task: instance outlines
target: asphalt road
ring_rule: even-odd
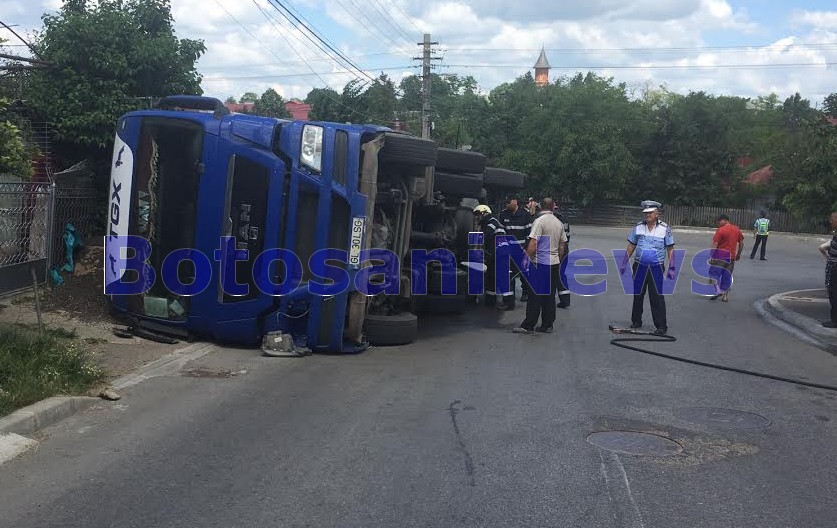
[[[608,323],[628,323],[630,299],[622,294],[611,261],[608,294],[574,299],[570,311],[560,311],[555,335],[518,336],[509,332],[522,319],[523,309],[500,315],[484,308],[459,316],[424,319],[418,343],[400,348],[375,348],[355,357],[317,356],[300,359],[269,359],[249,350],[219,349],[189,366],[246,372],[230,378],[174,376],[155,377],[128,390],[120,402],[100,406],[50,429],[38,449],[0,467],[0,525],[7,527],[401,527],[480,526],[491,527],[768,527],[837,526],[837,394],[659,359],[609,346]],[[681,356],[826,383],[837,383],[837,358],[801,342],[759,319],[752,302],[780,291],[821,287],[824,264],[813,241],[771,237],[767,262],[745,260],[739,263],[729,304],[689,294],[688,275],[681,277],[676,294],[668,299],[669,330],[679,341],[653,348]],[[651,432],[678,442],[683,451],[666,456],[638,456],[598,449],[585,440],[591,432],[617,430]],[[733,409],[765,416],[770,426],[753,428],[687,419],[682,410],[697,407]],[[625,248],[622,230],[574,227],[573,248]],[[710,235],[675,234],[679,246],[692,254],[707,245]]]

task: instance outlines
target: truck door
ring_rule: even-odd
[[[234,145],[229,154],[224,192],[218,201],[222,210],[218,241],[214,248],[221,248],[220,237],[234,237],[236,250],[247,250],[247,259],[235,263],[235,283],[247,287],[244,295],[232,295],[224,291],[221,285],[220,262],[214,263],[217,274],[214,282],[217,286],[215,293],[214,314],[210,315],[209,319],[224,327],[223,333],[227,336],[234,336],[238,327],[244,341],[252,341],[259,315],[272,306],[273,298],[259,290],[256,284],[253,264],[258,256],[265,250],[278,247],[282,216],[288,203],[283,198],[285,171],[283,162],[265,151]]]

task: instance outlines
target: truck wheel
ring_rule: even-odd
[[[525,185],[525,180],[526,176],[524,173],[498,168],[489,167],[485,169],[484,180],[486,186],[498,187],[512,189],[522,189]]]
[[[459,313],[465,311],[471,302],[470,298],[465,295],[452,295],[431,294],[422,296],[421,308],[422,312],[442,314]]]
[[[460,206],[457,210],[455,216],[457,228],[456,239],[456,247],[459,249],[467,249],[468,245],[468,233],[475,230],[474,222],[475,223],[473,211],[471,208],[467,208]]]
[[[402,345],[408,344],[414,342],[417,337],[417,316],[411,313],[399,313],[401,314],[387,316],[381,315],[367,314],[365,323],[367,339],[371,345],[383,346]]]
[[[379,161],[382,163],[391,163],[407,165],[433,166],[436,162],[437,156],[437,147],[434,141],[404,134],[392,133],[386,133],[383,147],[379,153]]]
[[[482,154],[475,152],[444,148],[438,148],[436,164],[437,169],[444,171],[470,173],[482,173],[485,169],[486,156]]]
[[[483,177],[482,173],[474,174],[460,174],[436,171],[435,178],[434,190],[449,196],[460,197],[478,197],[481,193],[483,182]]]

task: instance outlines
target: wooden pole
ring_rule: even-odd
[[[38,283],[35,268],[30,269],[33,282],[33,287],[35,298],[35,304],[37,316],[39,332],[42,336],[44,332],[40,303]]]

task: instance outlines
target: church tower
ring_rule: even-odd
[[[550,65],[547,59],[543,46],[539,58],[534,66],[535,70],[535,82],[537,86],[544,86],[549,84],[549,75]]]

